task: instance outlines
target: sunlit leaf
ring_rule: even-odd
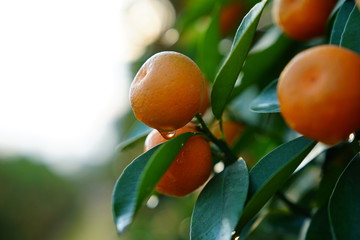
[[[240,72],[253,40],[254,35],[262,12],[267,2],[268,1],[264,0],[254,6],[250,11],[243,19],[237,31],[233,44],[232,48],[227,58],[216,75],[214,84],[212,90],[211,94],[212,110],[216,118],[220,119],[227,103],[229,99],[234,86]]]
[[[218,65],[221,60],[221,56],[218,50],[218,46],[220,39],[219,22],[220,8],[219,4],[214,10],[211,19],[210,23],[207,29],[199,42],[198,49],[198,63],[200,68],[205,75],[209,81],[213,82]]]
[[[304,137],[300,137],[278,147],[263,158],[250,170],[249,174],[250,180],[248,201],[245,206],[243,214],[240,220],[238,228],[240,228],[246,224],[283,185],[289,178],[294,171],[315,145],[317,143]]]
[[[230,240],[233,231],[237,224],[245,203],[248,190],[248,171],[244,160],[240,160],[228,166],[220,173],[216,175],[210,180],[202,191],[197,201],[193,212],[191,226],[191,239],[196,240]]]
[[[276,80],[272,82],[258,95],[258,97],[253,100],[250,106],[250,109],[255,112],[262,113],[273,113],[280,112],[279,104],[277,96],[277,80]]]
[[[360,218],[360,173],[360,154],[358,153],[345,169],[340,177],[330,198],[329,207],[329,214],[330,224],[334,238],[338,240],[356,240],[360,239],[360,230],[359,226]]]
[[[170,165],[184,144],[195,133],[184,133],[160,145],[151,149],[138,157],[127,167],[119,178],[114,188],[112,202],[114,219],[118,232],[121,233],[131,224],[135,215],[139,209],[153,190],[157,183]]]

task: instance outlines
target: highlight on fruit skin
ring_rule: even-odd
[[[137,119],[145,124],[162,132],[169,132],[182,127],[188,123],[201,109],[204,94],[206,86],[206,80],[197,65],[188,57],[180,53],[170,51],[166,51],[155,54],[146,61],[139,70],[134,79],[130,87],[129,97],[131,106]]]
[[[171,165],[156,186],[155,190],[160,193],[168,196],[181,197],[188,195],[204,184],[208,179],[212,171],[212,166],[211,151],[209,143],[200,135],[197,135],[190,138],[184,145]],[[146,151],[159,144],[166,141],[157,130],[154,129],[150,132],[145,141],[145,151]],[[179,135],[186,132],[197,132],[195,124],[190,122],[189,124],[177,130],[175,136]]]
[[[347,139],[350,134],[360,129],[360,55],[348,49],[333,45],[320,45],[301,52],[292,59],[283,70],[278,80],[277,92],[280,105],[281,113],[287,123],[291,128],[309,138],[331,145],[335,144],[343,140]]]
[[[337,1],[335,0],[274,0],[273,4],[272,13],[274,21],[282,30],[284,33],[294,39],[301,40],[307,40],[324,34],[329,16],[335,5]]]

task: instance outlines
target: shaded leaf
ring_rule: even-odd
[[[330,224],[334,238],[340,240],[356,240],[360,239],[360,230],[359,226],[360,218],[360,187],[359,189],[360,181],[360,154],[358,153],[349,164],[343,172],[338,181],[330,198],[329,207],[329,214]]]
[[[117,181],[114,188],[112,200],[114,220],[119,233],[122,233],[132,222],[135,215],[148,196],[150,195],[157,183],[170,165],[184,144],[195,133],[184,133],[164,143],[153,148],[136,158],[124,171]]]
[[[240,160],[228,166],[220,173],[214,176],[207,184],[200,194],[195,206],[192,217],[191,228],[191,239],[198,240],[204,239],[209,240],[228,240],[230,239],[240,217],[245,203],[248,190],[249,179],[248,178],[248,171],[244,160]]]
[[[272,82],[258,95],[258,97],[253,100],[250,106],[250,109],[255,112],[262,113],[275,113],[280,112],[279,103],[277,96],[277,80],[276,80]]]
[[[250,11],[243,19],[239,27],[235,36],[232,48],[230,52],[225,61],[216,75],[214,84],[212,90],[211,94],[212,110],[216,118],[220,119],[227,103],[229,99],[234,86],[240,72],[253,40],[254,35],[262,12],[267,2],[268,1],[264,0],[254,6]]]
[[[348,48],[359,53],[360,53],[360,46],[359,42],[360,34],[360,12],[355,4],[351,1],[346,1],[340,8],[336,16],[334,24],[331,33],[330,44],[333,44]]]
[[[282,186],[288,179],[294,171],[315,145],[317,143],[304,137],[300,137],[278,147],[263,158],[250,170],[249,174],[250,180],[248,200],[244,209],[243,215],[240,220],[238,228],[240,228],[253,218],[254,216],[264,205]]]
[[[334,146],[326,150],[324,156],[325,160],[322,166],[322,170],[321,175],[322,177],[317,191],[316,198],[317,205],[320,206],[327,205],[330,197],[332,193],[337,181],[342,173],[356,153],[352,146],[346,143],[342,143]]]
[[[249,234],[246,238],[242,238],[243,232],[240,239],[245,239],[249,240],[258,239],[274,240],[285,239],[298,239],[299,234],[302,226],[306,218],[306,217],[283,210],[277,210],[271,210],[265,215],[259,217],[257,225],[255,229],[251,232]],[[271,234],[268,233],[271,232]]]
[[[311,220],[310,226],[309,227],[307,231],[305,240],[313,240],[326,239],[331,240],[332,238],[329,221],[327,205],[318,210],[314,215]]]

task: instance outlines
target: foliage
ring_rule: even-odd
[[[236,239],[360,239],[360,233],[357,226],[360,222],[359,163],[359,138],[355,135],[352,141],[342,142],[334,146],[325,146],[300,136],[285,125],[281,115],[276,93],[277,79],[281,71],[290,58],[300,51],[311,46],[327,43],[339,45],[360,53],[360,12],[353,0],[339,1],[329,21],[326,34],[316,39],[299,42],[286,37],[271,21],[268,16],[271,9],[270,1],[246,1],[250,9],[235,32],[230,36],[221,36],[218,27],[219,10],[227,1],[219,0],[214,3],[210,1],[196,0],[185,6],[178,20],[178,28],[181,32],[180,40],[171,48],[190,56],[197,62],[211,84],[211,110],[203,118],[198,114],[195,119],[201,127],[201,134],[207,137],[212,143],[214,164],[224,163],[225,167],[223,171],[215,171],[213,176],[199,193],[193,209],[189,236],[194,240],[201,239],[227,240]],[[120,234],[132,224],[144,204],[153,193],[153,188],[169,166],[183,144],[193,134],[183,134],[161,145],[141,154],[144,137],[148,130],[134,120],[123,122],[122,129],[130,129],[118,150],[122,157],[129,161],[133,154],[129,155],[125,152],[135,148],[136,156],[120,176],[115,186],[113,194],[113,213],[117,229]],[[223,118],[235,119],[245,124],[246,130],[230,150],[223,139],[216,139],[206,127],[214,122],[221,124]],[[232,45],[225,56],[215,50],[221,42],[233,37]],[[204,31],[198,32],[194,26],[202,22],[203,18],[210,18]],[[196,44],[191,40],[181,38],[182,34],[194,36]]]

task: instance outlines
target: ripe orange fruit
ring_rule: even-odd
[[[195,114],[199,112],[202,104],[205,87],[205,79],[197,65],[189,58],[182,54],[175,52],[160,52],[149,58],[141,67],[135,77],[130,88],[130,100],[131,106],[137,119],[145,124],[162,132],[172,131],[184,126],[193,118]]]
[[[210,106],[210,90],[207,82],[205,88],[205,89],[203,94],[201,106],[200,105],[199,114],[200,112],[203,116],[205,114],[207,110]]]
[[[226,143],[230,146],[231,146],[236,143],[244,129],[244,127],[241,123],[231,120],[227,120],[222,123],[222,126],[225,138]],[[221,134],[219,124],[215,124],[211,126],[211,131],[215,137],[220,138],[221,138]]]
[[[325,30],[326,24],[330,14],[337,1],[335,0],[274,0],[272,11],[273,17],[276,24],[281,28],[284,33],[293,38],[299,40],[306,40],[323,34]]]
[[[173,162],[155,188],[156,191],[165,195],[181,197],[186,195],[192,192],[205,183],[209,177],[212,170],[212,165],[210,145],[202,136],[197,135],[190,138],[184,145]],[[156,129],[150,132],[145,141],[145,151],[161,143],[166,141]],[[185,126],[177,130],[175,136],[179,135],[186,132],[196,132],[195,124],[190,123]]]
[[[284,69],[280,75],[277,90],[281,112],[284,118],[290,127],[307,137],[331,145],[347,138],[349,134],[360,129],[360,55],[347,49],[332,45],[321,45],[306,50],[300,53],[293,58]]]
[[[356,3],[359,10],[360,10],[360,0],[355,0]]]

